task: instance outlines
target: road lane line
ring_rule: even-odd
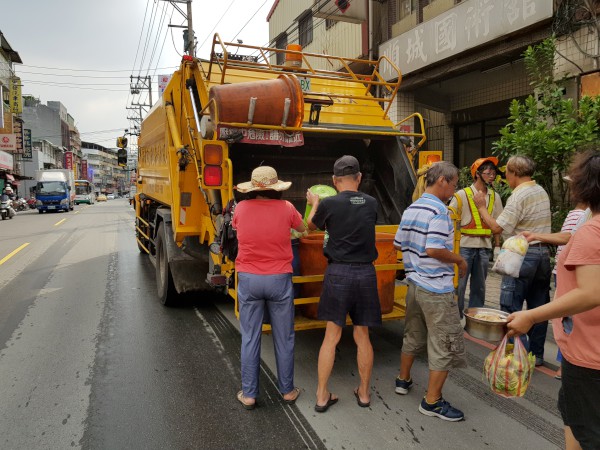
[[[53,225],[56,226],[57,226],[61,224],[67,220],[68,219],[63,219],[58,222]]]
[[[0,265],[4,264],[4,263],[16,254],[27,246],[29,245],[29,243],[25,243],[19,247],[6,256],[2,259],[0,261]]]

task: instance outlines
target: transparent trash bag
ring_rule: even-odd
[[[525,393],[531,380],[532,375],[535,368],[535,358],[532,353],[527,352],[520,338],[514,338],[514,344],[509,342],[509,338],[506,335],[499,345],[485,358],[483,374],[489,385],[492,391],[504,397],[522,397]]]
[[[529,246],[526,237],[519,235],[507,239],[504,243],[496,260],[492,269],[493,271],[502,275],[507,275],[515,278],[519,277],[520,270]]]

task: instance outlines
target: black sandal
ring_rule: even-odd
[[[325,405],[321,405],[315,404],[314,410],[317,412],[322,413],[326,412],[330,406],[331,406],[338,402],[338,398],[334,398],[332,397],[333,393],[330,393],[329,396],[327,403]]]

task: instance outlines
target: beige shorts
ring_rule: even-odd
[[[417,355],[427,350],[429,366],[429,370],[444,371],[457,367],[466,367],[466,361],[463,329],[461,325],[457,303],[453,292],[442,294],[434,293],[410,283],[409,284],[406,300],[406,316],[402,352],[411,355]]]

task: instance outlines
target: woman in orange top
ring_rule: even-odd
[[[566,449],[600,449],[600,344],[600,268],[600,149],[579,154],[571,168],[571,194],[574,201],[589,204],[593,216],[572,237],[562,252],[557,269],[557,288],[554,301],[534,309],[513,313],[508,318],[509,337],[524,334],[535,324],[552,319],[555,338],[563,355],[562,368],[562,382],[558,404],[565,426]],[[571,333],[566,333],[563,326],[563,317],[572,316],[573,326]]]

